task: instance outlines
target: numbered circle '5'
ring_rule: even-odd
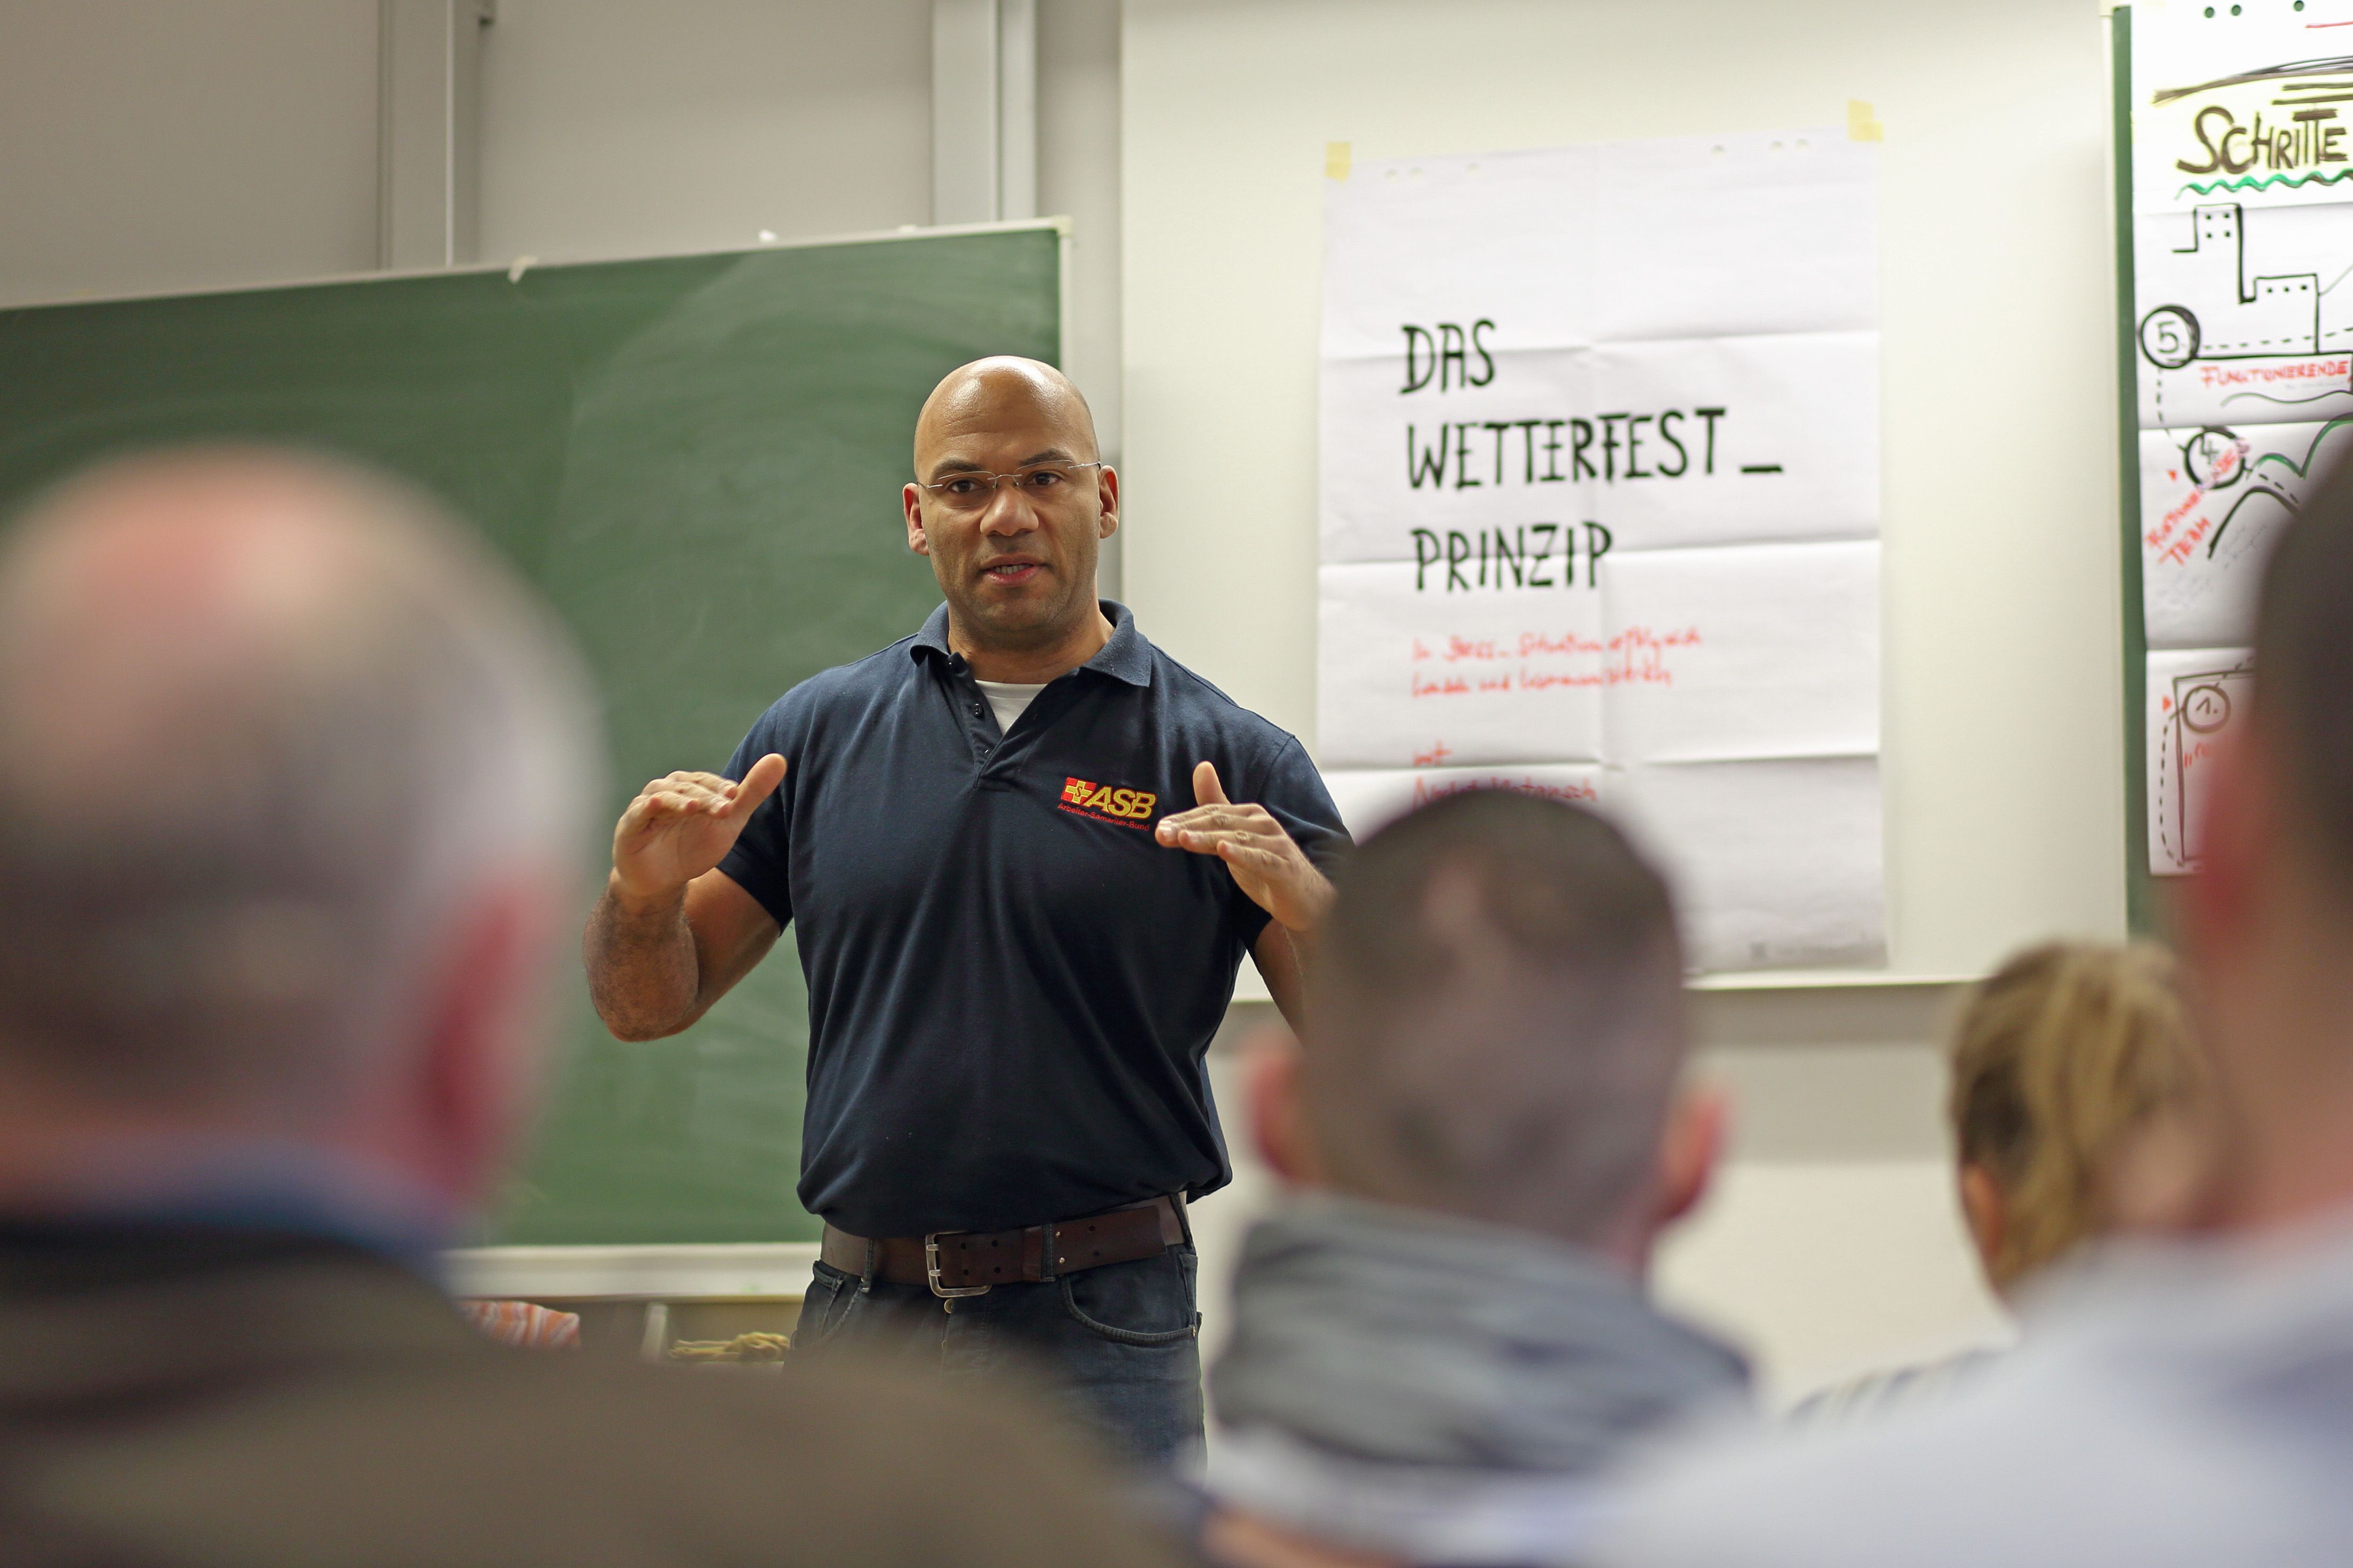
[[[2152,310],[2143,318],[2138,330],[2138,341],[2143,353],[2158,367],[2171,369],[2183,367],[2197,356],[2200,342],[2200,327],[2196,318],[2188,309],[2176,305],[2162,305]]]

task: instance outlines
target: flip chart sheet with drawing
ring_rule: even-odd
[[[1463,788],[1504,787],[1601,805],[1626,821],[1678,872],[1697,963],[1711,970],[1884,960],[1878,749],[1878,419],[1874,149],[1835,132],[1807,131],[1359,164],[1328,185],[1321,409],[1320,759],[1343,813],[1360,835],[1411,806]]]
[[[2151,739],[2148,811],[2152,861],[2180,869],[2194,868],[2202,853],[2202,816],[2207,782],[2217,742],[2244,710],[2252,687],[2252,666],[2245,648],[2151,649],[2148,655],[2147,732]]]
[[[2144,618],[2151,647],[2204,647],[2244,641],[2252,632],[2255,597],[2269,542],[2327,467],[2353,453],[2353,417],[2325,422],[2141,430],[2140,446]]]
[[[2353,454],[2353,0],[2222,6],[2138,0],[2132,11],[2134,289],[2147,740],[2144,775],[2151,873],[2179,874],[2197,868],[2201,768],[2247,702],[2255,595],[2269,542],[2329,466]]]

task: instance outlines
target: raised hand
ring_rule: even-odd
[[[1271,815],[1262,805],[1229,802],[1213,764],[1204,760],[1192,772],[1197,807],[1165,816],[1155,829],[1158,844],[1221,858],[1240,889],[1285,929],[1304,934],[1315,929],[1334,898],[1332,887]]]
[[[734,844],[754,810],[773,793],[786,773],[786,759],[773,753],[762,757],[738,784],[709,773],[678,772],[647,784],[625,811],[615,830],[613,856],[617,892],[640,904],[661,902],[681,896],[688,883],[716,867]]]

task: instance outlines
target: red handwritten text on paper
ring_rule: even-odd
[[[2327,379],[2343,379],[2353,374],[2353,359],[2338,356],[2295,361],[2277,365],[2229,365],[2209,362],[2200,363],[2200,384],[2208,387]]]
[[[1440,672],[1413,668],[1409,676],[1414,699],[1547,691],[1567,689],[1603,689],[1630,685],[1672,686],[1675,653],[1702,644],[1704,637],[1696,626],[1661,629],[1636,625],[1600,639],[1574,632],[1524,632],[1514,637],[1491,638],[1449,637],[1441,648],[1415,640],[1414,662],[1456,667]]]
[[[1525,773],[1500,773],[1475,776],[1441,779],[1416,778],[1411,805],[1417,809],[1436,800],[1459,793],[1487,790],[1510,790],[1543,798],[1574,802],[1598,802],[1599,789],[1588,780],[1545,781]]]

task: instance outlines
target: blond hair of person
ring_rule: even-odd
[[[1989,1276],[1997,1289],[2006,1289],[2111,1225],[2117,1168],[2136,1142],[2191,1100],[2205,1079],[2169,952],[2152,943],[2052,942],[2013,956],[1975,993],[1958,1022],[1950,1048],[1952,1077],[1948,1111],[1962,1171],[1963,1201]]]

